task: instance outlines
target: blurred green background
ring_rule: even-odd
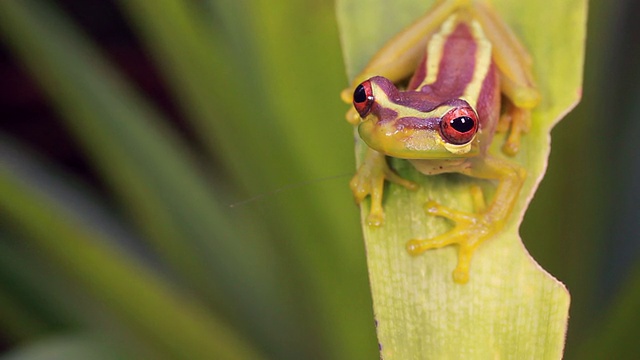
[[[354,168],[352,131],[343,118],[346,107],[337,95],[346,84],[332,2],[307,0],[193,1],[165,0],[76,1],[2,0],[0,4],[0,359],[214,358],[219,359],[374,359],[378,357],[358,214],[347,185]],[[638,264],[640,165],[635,137],[640,136],[640,27],[635,19],[640,12],[638,1],[620,0],[591,3],[583,102],[554,129],[549,170],[525,218],[521,234],[528,249],[543,267],[569,287],[572,303],[566,354],[567,359],[639,358],[635,336],[640,332],[640,268]],[[264,194],[250,202],[228,206]]]

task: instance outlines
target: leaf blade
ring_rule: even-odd
[[[518,235],[518,228],[529,202],[543,175],[548,157],[551,127],[579,100],[583,61],[586,2],[579,0],[558,4],[493,1],[494,6],[520,36],[533,55],[536,74],[539,80],[543,101],[533,114],[533,128],[523,139],[523,149],[514,159],[526,168],[529,174],[518,199],[515,209],[503,231],[482,245],[473,258],[470,284],[460,286],[451,282],[451,273],[456,261],[456,251],[452,248],[433,250],[414,258],[410,257],[404,249],[407,240],[415,237],[428,238],[446,231],[449,227],[444,220],[425,216],[421,206],[429,199],[435,199],[455,208],[472,209],[468,189],[472,182],[459,176],[422,176],[403,161],[394,159],[393,164],[401,175],[421,184],[421,189],[415,193],[390,185],[385,195],[387,219],[382,229],[371,229],[366,224],[367,202],[363,206],[362,217],[373,298],[382,356],[386,358],[413,359],[427,354],[431,357],[491,358],[497,356],[511,358],[561,358],[570,296],[563,286],[540,268],[526,252]],[[353,77],[385,39],[407,24],[413,14],[421,14],[430,5],[407,0],[386,9],[385,5],[338,0],[338,14],[348,74]],[[503,137],[499,137],[492,143],[491,152],[499,155]],[[385,23],[385,27],[365,26],[352,20],[364,18],[371,24]],[[356,153],[361,157],[364,144],[359,144]],[[497,323],[516,330],[507,333]],[[574,26],[564,31],[567,21]],[[529,294],[543,294],[532,299]],[[541,19],[546,27],[540,30]]]

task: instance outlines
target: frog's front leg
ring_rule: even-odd
[[[358,204],[362,202],[366,196],[371,195],[371,206],[367,221],[370,226],[381,226],[384,221],[384,213],[382,205],[384,182],[386,180],[393,182],[411,190],[416,190],[419,186],[413,182],[400,177],[389,167],[386,161],[385,155],[368,148],[364,161],[350,182],[350,187]]]
[[[480,211],[476,213],[467,213],[445,207],[431,200],[425,204],[425,212],[430,215],[445,217],[455,223],[454,228],[448,232],[430,239],[412,239],[407,244],[407,250],[414,256],[427,250],[439,248],[450,245],[458,245],[458,264],[453,273],[453,278],[456,283],[465,284],[469,278],[469,269],[473,253],[479,245],[502,229],[513,208],[516,199],[525,178],[525,173],[524,169],[515,164],[488,155],[483,159],[475,159],[469,168],[460,171],[464,174],[476,178],[498,180],[498,184],[494,198],[487,207],[480,206]]]

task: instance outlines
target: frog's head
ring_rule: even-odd
[[[372,149],[393,157],[412,159],[432,159],[470,157],[478,155],[479,150],[477,135],[479,128],[478,115],[473,107],[465,100],[457,98],[445,100],[423,91],[399,91],[392,82],[383,77],[377,76],[365,81],[356,87],[353,97],[353,104],[363,121],[358,128],[360,136]]]

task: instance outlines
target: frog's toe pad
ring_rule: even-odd
[[[352,178],[349,184],[352,191],[352,193],[357,204],[360,204],[368,195],[372,193],[373,187],[371,183],[366,179],[361,176],[357,175]]]
[[[385,216],[384,212],[380,211],[371,211],[367,218],[367,222],[369,226],[379,227],[383,225]]]
[[[452,275],[454,282],[458,283],[459,284],[466,284],[469,280],[469,270],[467,269],[465,270],[456,268],[453,272]]]
[[[448,208],[441,205],[437,202],[432,200],[429,200],[424,204],[423,209],[427,215],[436,216],[452,219],[454,216],[452,213],[451,209]]]
[[[420,240],[412,239],[407,242],[406,246],[407,252],[411,255],[416,256],[420,254],[424,251],[421,247],[421,242]]]

